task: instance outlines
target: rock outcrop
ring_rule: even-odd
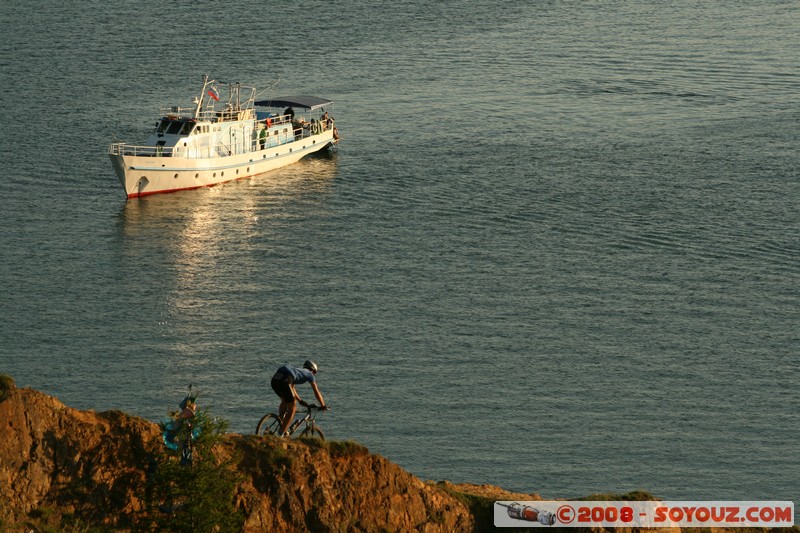
[[[123,530],[132,528],[143,509],[148,470],[164,449],[158,424],[117,411],[96,413],[69,408],[56,399],[31,389],[17,389],[7,377],[0,389],[0,530],[27,530],[47,523],[61,528],[66,524]],[[352,442],[303,441],[227,434],[213,451],[220,461],[232,459],[240,479],[235,492],[236,504],[245,516],[244,531],[471,531],[477,526],[469,500],[462,497],[456,485],[425,483],[391,462]]]
[[[160,432],[156,424],[116,411],[97,413],[69,408],[56,399],[30,389],[16,389],[8,378],[3,381],[0,399],[0,519],[0,530],[40,514],[64,514],[86,518],[88,523],[116,526],[121,518],[140,510],[137,488],[142,487],[148,459],[159,444]]]
[[[425,483],[384,458],[370,453],[365,448],[353,443],[284,440],[251,436],[245,437],[236,435],[225,440],[223,456],[231,454],[239,458],[238,469],[245,477],[239,487],[239,504],[246,516],[245,529],[253,531],[288,531],[292,530],[335,531],[468,531],[474,529],[474,520],[467,506],[440,487]]]
[[[217,442],[211,455],[218,469],[235,474],[230,495],[243,518],[244,532],[289,531],[380,531],[461,532],[493,530],[493,502],[497,500],[531,501],[540,499],[538,495],[512,493],[495,486],[457,485],[447,482],[423,482],[386,459],[353,442],[328,442],[226,434]],[[141,521],[148,512],[170,513],[147,503],[157,476],[153,474],[165,458],[159,425],[118,411],[98,412],[71,409],[54,398],[30,389],[17,389],[9,377],[0,375],[0,531],[155,530],[152,519]],[[595,499],[653,499],[648,493],[632,493]]]

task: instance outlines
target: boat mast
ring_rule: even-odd
[[[208,76],[207,72],[203,77],[203,86],[198,99],[197,100],[197,106],[195,110],[194,117],[195,119],[199,119],[203,100],[206,94],[206,88],[209,83]]]

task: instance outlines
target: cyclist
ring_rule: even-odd
[[[299,402],[302,406],[307,407],[307,403],[300,398],[294,386],[309,382],[321,409],[327,409],[320,391],[317,386],[315,376],[318,370],[318,366],[314,361],[306,360],[301,369],[287,364],[280,367],[272,378],[271,383],[272,388],[281,399],[279,414],[282,422],[279,435],[284,436],[297,411],[295,401]]]

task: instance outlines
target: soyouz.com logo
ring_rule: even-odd
[[[496,501],[494,508],[494,526],[499,527],[700,527],[790,527],[794,525],[794,503],[790,501],[607,501]]]

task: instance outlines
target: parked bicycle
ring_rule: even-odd
[[[193,392],[191,383],[188,388],[188,393],[179,405],[180,410],[170,412],[170,418],[163,419],[159,425],[162,432],[162,438],[165,445],[170,451],[181,451],[181,465],[192,465],[193,459],[194,445],[202,430],[204,419],[197,416],[197,407],[196,400],[198,393]]]
[[[296,418],[289,427],[287,431],[290,437],[297,431],[300,426],[305,424],[299,436],[304,437],[318,438],[324,441],[324,434],[315,421],[318,412],[324,410],[314,404],[310,404],[305,407],[305,414]],[[279,415],[274,413],[268,413],[259,420],[256,430],[256,435],[277,435],[281,425],[281,421]]]

